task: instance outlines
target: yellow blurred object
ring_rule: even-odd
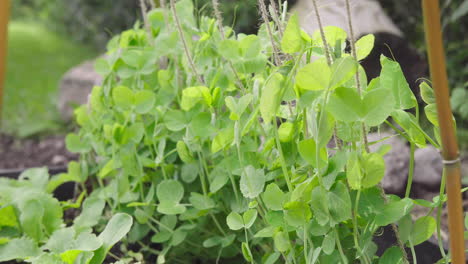
[[[10,9],[10,0],[0,0],[0,120],[1,122],[3,103],[3,94],[5,79],[6,67],[7,45],[8,40],[7,36],[8,30],[8,25]]]

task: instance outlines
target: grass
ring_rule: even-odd
[[[23,137],[50,130],[60,127],[60,120],[56,105],[59,83],[61,78],[66,71],[85,60],[95,57],[97,52],[89,48],[73,42],[66,37],[54,33],[41,24],[32,22],[10,21],[9,27],[6,81],[4,89],[3,119],[1,131]]]

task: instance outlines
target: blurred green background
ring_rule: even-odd
[[[54,105],[59,79],[66,70],[84,60],[95,57],[99,52],[103,52],[108,39],[133,25],[136,19],[140,19],[139,0],[75,0],[71,1],[55,0],[13,0],[12,15],[12,22],[10,26],[8,68],[6,88],[3,131],[24,136],[61,126]],[[468,0],[446,0],[441,2],[449,77],[453,95],[452,104],[458,123],[460,136],[465,137],[464,142],[468,142],[468,51]],[[379,0],[389,15],[405,34],[410,42],[424,55],[425,49],[420,0]],[[225,25],[234,26],[236,32],[255,33],[259,24],[256,0],[220,0]],[[200,14],[212,15],[211,0],[194,0]],[[289,0],[287,4],[291,7],[296,1]]]

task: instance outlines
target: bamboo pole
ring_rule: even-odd
[[[450,252],[453,264],[465,264],[464,233],[460,176],[460,164],[459,153],[450,104],[445,58],[442,37],[440,18],[439,0],[422,0],[424,23],[427,47],[430,66],[430,71],[435,93],[442,145],[442,153],[447,180],[446,190],[448,199],[448,213],[450,241]]]
[[[3,104],[3,95],[5,79],[6,69],[7,45],[8,40],[7,36],[8,30],[8,24],[10,8],[10,0],[0,0],[0,127],[1,125],[2,114]]]

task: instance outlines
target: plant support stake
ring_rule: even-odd
[[[1,125],[2,114],[3,104],[3,95],[5,79],[6,69],[7,42],[8,40],[7,36],[8,30],[8,24],[10,8],[10,0],[1,0],[0,3],[0,127]]]
[[[439,0],[422,0],[424,23],[430,68],[431,77],[433,84],[436,99],[438,119],[440,124],[440,130],[442,145],[442,152],[444,167],[446,174],[446,189],[448,200],[448,213],[451,257],[454,264],[465,264],[463,216],[462,209],[460,174],[460,165],[459,154],[450,105],[449,96],[444,50],[442,40],[442,34],[440,20]]]

